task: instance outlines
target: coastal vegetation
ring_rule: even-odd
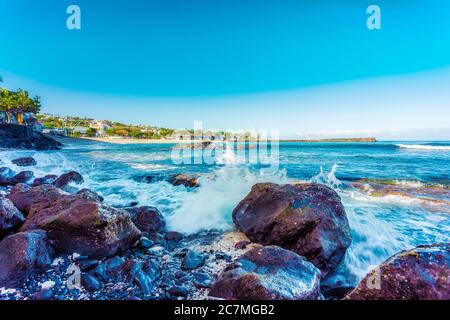
[[[28,91],[20,89],[15,91],[11,91],[5,88],[0,88],[0,111],[7,112],[15,112],[19,111],[23,112],[38,113],[41,108],[41,98],[38,96],[31,96]]]

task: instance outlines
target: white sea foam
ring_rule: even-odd
[[[422,150],[439,151],[450,151],[450,146],[437,146],[427,145],[409,144],[398,144],[396,146],[401,147],[399,148],[410,149]]]

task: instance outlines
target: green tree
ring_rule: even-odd
[[[86,136],[89,137],[95,137],[97,134],[97,129],[93,128],[88,128],[86,132]]]

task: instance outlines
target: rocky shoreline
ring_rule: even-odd
[[[393,256],[365,277],[356,288],[322,288],[321,283],[341,262],[351,242],[350,227],[339,195],[331,188],[318,184],[279,185],[270,183],[256,184],[247,196],[237,205],[232,214],[237,232],[225,233],[219,230],[208,230],[193,234],[183,234],[168,230],[163,215],[155,207],[138,207],[134,204],[124,208],[117,208],[105,203],[102,197],[91,190],[78,188],[84,179],[79,173],[71,171],[59,176],[34,177],[33,171],[27,170],[15,172],[0,163],[0,299],[14,300],[35,299],[79,300],[174,299],[286,299],[290,300],[339,299],[450,299],[450,248],[447,243],[419,247]],[[181,185],[193,190],[200,187],[195,176],[179,174],[167,177],[149,176],[135,178],[150,183],[162,178],[175,185]],[[26,168],[37,164],[36,160],[28,157],[13,160],[14,165]]]

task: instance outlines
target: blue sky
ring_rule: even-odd
[[[450,87],[450,2],[443,0],[398,0],[394,1],[328,0],[259,0],[121,1],[117,0],[25,1],[0,0],[0,71],[8,87],[21,86],[43,96],[44,111],[174,127],[193,127],[193,120],[202,120],[207,128],[275,128],[286,134],[332,135],[361,134],[365,131],[380,132],[450,129],[443,119],[450,119],[450,100],[446,88]],[[69,4],[78,4],[82,11],[82,31],[69,31],[66,27],[66,9]],[[366,28],[366,9],[369,4],[378,4],[382,11],[382,30],[371,31]]]

